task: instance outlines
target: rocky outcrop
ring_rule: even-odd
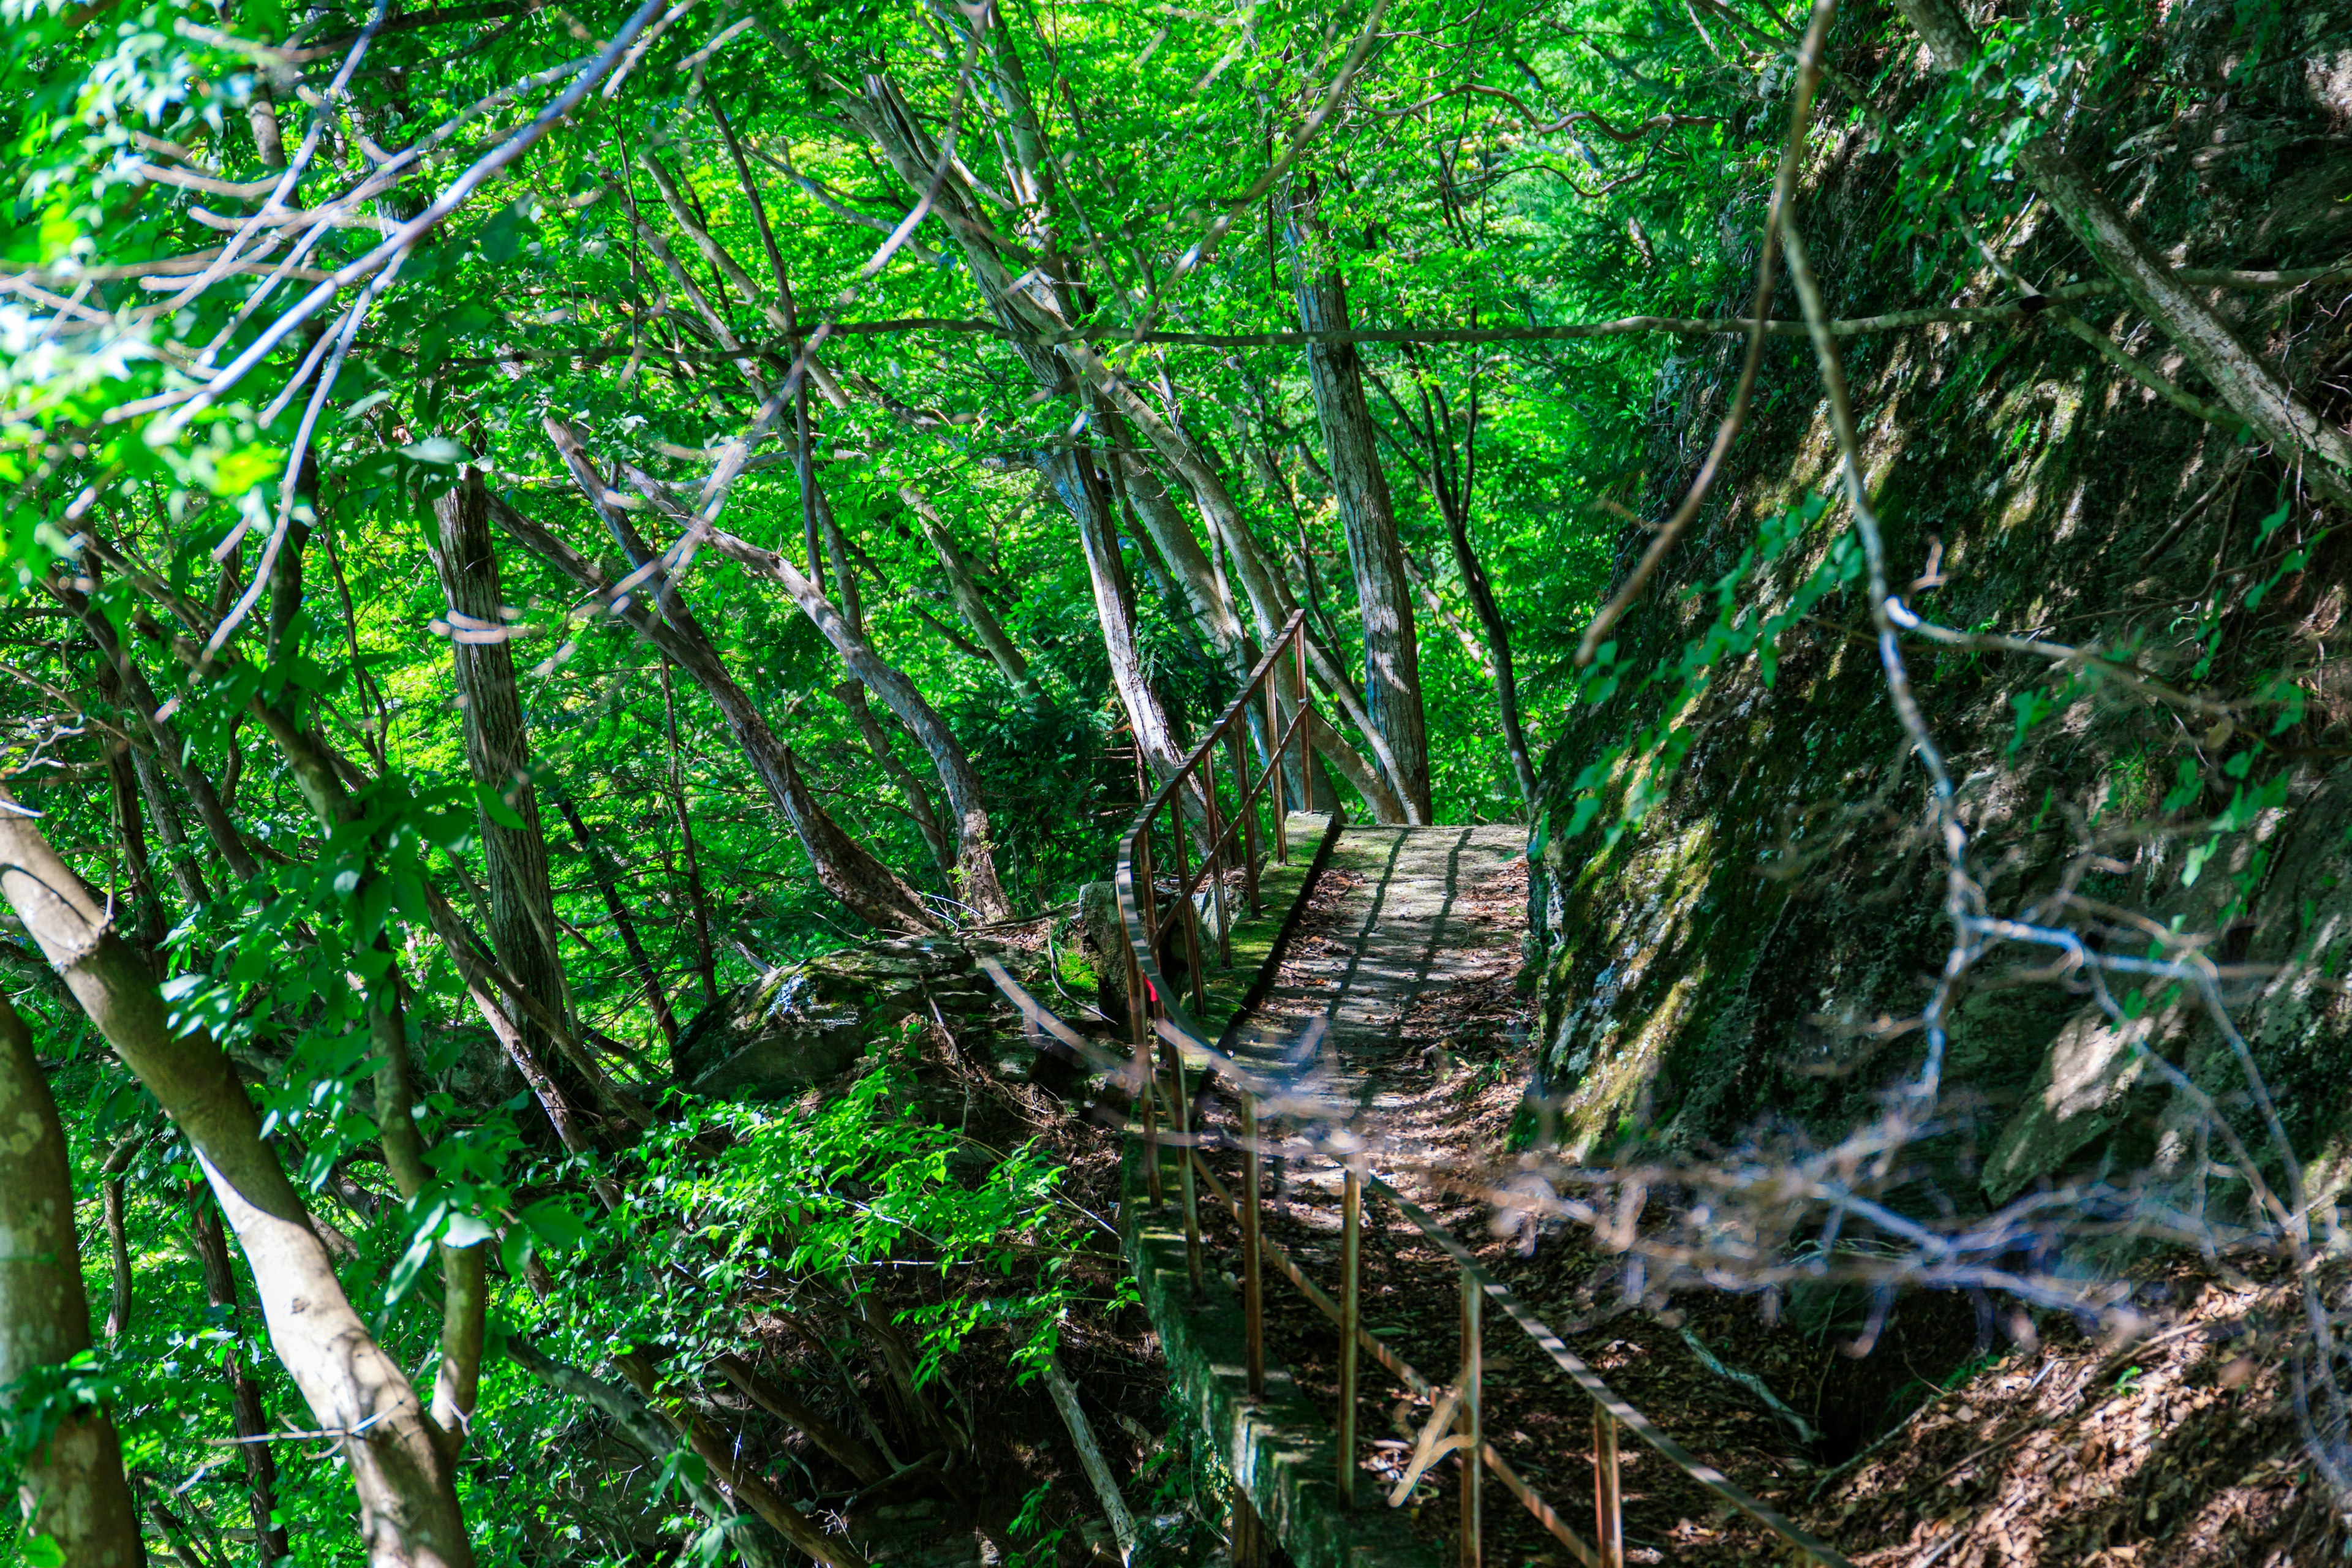
[[[1843,348],[1897,594],[1942,625],[2107,649],[2127,661],[2117,678],[2015,653],[1903,644],[1911,679],[1948,763],[1987,907],[2074,929],[2105,952],[2147,952],[2151,931],[2203,933],[2246,1052],[2189,996],[2117,980],[2112,1017],[2048,946],[1989,952],[1956,1001],[1946,1082],[1964,1089],[1975,1132],[1953,1156],[1953,1187],[1997,1203],[2042,1180],[2092,1169],[2186,1170],[2200,1098],[2234,1119],[2270,1167],[2283,1163],[2244,1068],[2251,1059],[2303,1168],[2325,1190],[2352,1172],[2352,1004],[2332,978],[2352,971],[2352,694],[2337,658],[2352,531],[2234,434],[2179,413],[2047,322],[1847,339]],[[1859,1123],[1923,1058],[1917,1017],[1951,941],[1926,782],[1891,708],[1835,479],[1833,446],[1811,360],[1769,357],[1757,407],[1711,506],[1622,630],[1611,696],[1578,708],[1547,763],[1530,891],[1545,1075],[1573,1146],[1601,1153],[1629,1134],[1690,1150],[1737,1139],[1766,1121],[1826,1137]],[[2281,64],[2229,85],[2229,7],[2189,3],[2169,10],[2158,47],[2179,79],[2213,84],[2179,114],[2154,100],[2103,127],[2137,223],[2181,266],[2288,268],[2336,261],[2352,206],[2277,197],[2352,180],[2352,131],[2322,64],[2352,55],[2352,4],[2296,7]],[[1874,247],[1894,181],[1894,155],[1857,121],[1824,141],[1801,209],[1836,316],[1916,303],[1911,281]],[[1669,363],[1653,414],[1646,517],[1671,511],[1703,455],[1738,367],[1737,343]],[[2352,354],[2342,284],[2298,307],[2261,292],[2219,296],[2246,339],[2315,388]],[[2063,232],[2031,206],[2007,237],[2009,263],[2026,278],[2063,279],[2083,262]],[[2084,316],[2209,397],[2138,318],[2110,304]],[[1652,535],[1628,529],[1614,569],[1627,569]],[[2005,290],[1988,270],[1967,280],[1971,301]]]

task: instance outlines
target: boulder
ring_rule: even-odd
[[[1078,953],[1094,978],[1098,991],[1097,1005],[1110,1017],[1123,1016],[1127,1004],[1128,942],[1113,882],[1102,881],[1087,883],[1081,888],[1074,934]]]
[[[777,967],[753,982],[736,987],[697,1016],[681,1034],[672,1052],[676,1080],[694,1094],[750,1101],[789,1097],[835,1078],[877,1042],[896,1037],[909,1018],[943,1025],[965,1054],[992,1059],[1003,1069],[1026,1077],[1037,1056],[1017,1016],[978,966],[981,951],[996,957],[1017,977],[1049,997],[1052,988],[1039,978],[1044,955],[1014,945],[948,936],[887,940]]]

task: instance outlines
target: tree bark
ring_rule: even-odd
[[[2352,505],[2352,438],[2315,412],[2191,287],[2180,281],[2121,209],[2101,191],[2091,173],[2068,153],[2054,133],[2044,133],[2019,150],[2020,163],[2073,235],[2116,281],[2134,305],[2158,325],[2236,413],[2281,456],[2303,469],[2313,486],[2340,505]],[[1939,67],[1951,73],[1964,69],[1977,52],[1978,37],[1954,0],[1896,0],[1897,7],[1924,39]]]
[[[793,754],[770,730],[762,715],[730,674],[699,624],[665,584],[659,620],[634,595],[618,616],[698,683],[713,701],[777,807],[798,836],[823,885],[854,912],[878,929],[935,933],[943,923],[923,905],[917,891],[843,831],[825,813],[802,778]],[[562,571],[581,587],[613,601],[613,585],[596,563],[493,496],[491,515],[502,527]],[[584,458],[565,452],[583,488],[609,522],[620,515]]]
[[[0,996],[0,1122],[8,1131],[0,1141],[0,1389],[90,1348],[89,1307],[79,1270],[68,1148],[57,1108],[35,1056],[31,1032],[5,996]],[[46,1442],[23,1460],[19,1491],[27,1534],[51,1536],[70,1568],[138,1568],[146,1559],[111,1421],[103,1411],[85,1408],[58,1424]]]
[[[866,1568],[866,1561],[845,1539],[827,1535],[813,1521],[791,1507],[761,1475],[740,1462],[738,1446],[724,1441],[709,1422],[690,1407],[661,1414],[677,1427],[726,1488],[800,1551],[830,1568]],[[614,1362],[642,1398],[653,1405],[659,1397],[658,1378],[653,1364],[638,1352],[623,1352]]]
[[[795,1396],[789,1389],[739,1357],[726,1356],[712,1364],[716,1370],[762,1409],[804,1432],[819,1447],[846,1467],[863,1486],[884,1479],[889,1471],[871,1445],[837,1426]]]
[[[261,1438],[271,1430],[260,1397],[259,1385],[249,1369],[236,1279],[217,1208],[201,1184],[192,1184],[188,1195],[192,1227],[208,1304],[226,1311],[233,1338],[224,1368],[231,1390],[233,1424],[240,1441],[238,1451],[247,1475],[248,1505],[263,1568],[288,1555],[290,1550],[286,1529],[271,1522],[276,1505],[277,1467],[271,1445]]]
[[[0,889],[89,1017],[188,1141],[247,1258],[275,1350],[297,1383],[320,1428],[337,1433],[359,1497],[362,1541],[374,1568],[470,1568],[472,1558],[456,1497],[447,1438],[432,1422],[398,1364],[384,1352],[348,1301],[323,1242],[260,1131],[256,1110],[220,1047],[202,1029],[173,1033],[159,989],[132,950],[109,929],[104,910],[0,789]]]
[[[679,1031],[658,972],[644,948],[636,924],[619,891],[611,860],[592,835],[570,795],[559,793],[554,796],[557,809],[564,818],[589,867],[617,931],[646,990],[654,1018],[666,1041],[674,1045]]]
[[[679,832],[684,877],[693,923],[697,973],[701,982],[704,1006],[714,1005],[719,998],[716,957],[708,899],[700,871],[698,850],[684,794],[684,767],[671,662],[666,659],[658,672],[663,699],[667,757],[664,795]]]
[[[1428,750],[1411,589],[1404,574],[1391,492],[1378,458],[1378,435],[1364,394],[1360,353],[1352,343],[1316,343],[1306,350],[1310,390],[1325,437],[1326,451],[1356,584],[1364,641],[1366,708],[1394,757],[1398,794],[1422,822],[1429,821],[1432,810]],[[1346,331],[1351,325],[1344,281],[1335,271],[1312,266],[1298,235],[1293,234],[1293,263],[1299,315],[1303,331]]]
[[[486,807],[477,811],[486,868],[490,944],[501,966],[551,1013],[568,1020],[572,1013],[556,931],[546,840],[530,767],[530,747],[507,630],[499,566],[489,528],[486,489],[479,472],[468,466],[453,489],[435,500],[438,541],[431,553],[448,607],[453,666],[464,711],[462,726],[469,770],[478,788],[495,794],[520,820],[520,826],[503,825]],[[530,1047],[542,1061],[552,1058],[552,1042],[534,1020],[516,1020]],[[556,1080],[578,1100],[580,1086],[559,1066]]]
[[[922,531],[940,563],[957,607],[991,660],[1024,695],[1034,696],[1038,690],[1026,661],[980,591],[951,533],[930,502],[909,484],[899,487],[899,496],[918,518]]]
[[[102,1215],[110,1247],[110,1301],[103,1332],[110,1343],[126,1331],[132,1314],[134,1300],[134,1278],[128,1240],[126,1205],[126,1173],[145,1138],[135,1134],[117,1143],[101,1170]]]
[[[954,842],[939,819],[928,791],[891,749],[888,738],[866,700],[866,689],[859,680],[844,680],[832,689],[835,696],[847,710],[868,750],[897,788],[947,885],[955,886],[958,869]]]
[[[1131,731],[1153,772],[1163,781],[1182,766],[1187,752],[1160,699],[1147,679],[1135,633],[1133,589],[1119,546],[1109,499],[1087,449],[1066,447],[1041,451],[1036,458],[1076,521],[1112,679],[1129,716]]]
[[[546,1355],[519,1334],[508,1336],[509,1355],[554,1392],[583,1400],[608,1418],[625,1439],[651,1459],[659,1462],[677,1447],[672,1429],[634,1392],[604,1381]],[[752,1519],[738,1513],[709,1481],[680,1472],[680,1483],[690,1503],[712,1523],[724,1527],[749,1568],[784,1568],[786,1560],[754,1526]]]
[[[173,724],[161,714],[161,705],[142,669],[131,658],[110,621],[87,596],[71,588],[53,584],[58,600],[78,615],[102,660],[117,674],[131,710],[149,732],[158,760],[192,800],[218,852],[240,883],[258,874],[259,867],[228,815],[226,807],[209,779],[187,760],[187,747]]]
[[[709,540],[719,552],[751,572],[773,577],[834,647],[851,674],[887,703],[929,755],[957,826],[958,888],[963,901],[985,922],[1010,919],[1013,911],[996,874],[990,823],[975,776],[961,742],[905,674],[883,659],[836,609],[829,598],[784,555],[759,548],[724,531],[712,531]],[[632,467],[627,472],[633,485],[657,505],[672,505],[657,482]]]

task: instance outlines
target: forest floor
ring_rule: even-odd
[[[2032,1350],[2012,1346],[1959,1294],[1919,1293],[1900,1300],[1866,1355],[1851,1354],[1852,1327],[1830,1310],[1768,1324],[1753,1296],[1683,1295],[1666,1313],[1642,1310],[1630,1254],[1608,1255],[1582,1233],[1498,1226],[1491,1198],[1517,1171],[1513,1136],[1525,1137],[1530,1004],[1515,990],[1525,920],[1526,867],[1512,835],[1428,829],[1412,845],[1351,829],[1315,888],[1239,1056],[1357,1109],[1378,1173],[1447,1226],[1634,1407],[1749,1492],[1804,1523],[1864,1568],[2075,1563],[2284,1566],[2333,1553],[2336,1533],[2300,1447],[2266,1325],[2294,1308],[2284,1287],[2169,1264],[2137,1269],[2139,1295],[2166,1327],[2136,1348],[2092,1343],[2063,1315],[2044,1323]],[[1506,1317],[1489,1311],[1485,1334],[1485,1429],[1499,1453],[1580,1532],[1591,1530],[1590,1401]],[[1435,1385],[1454,1381],[1461,1352],[1457,1270],[1385,1204],[1369,1203],[1361,1262],[1364,1323]],[[1785,1562],[1788,1549],[1627,1434],[1622,1482],[1631,1562]],[[1266,1235],[1328,1290],[1338,1287],[1339,1217],[1336,1180],[1276,1155],[1267,1162]],[[1382,1507],[1431,1409],[1366,1357],[1360,1427],[1367,1445],[1361,1506]],[[1269,1348],[1323,1410],[1336,1408],[1338,1331],[1271,1268],[1265,1294]],[[1538,1521],[1489,1478],[1483,1498],[1486,1562],[1513,1567],[1572,1561]],[[1403,1506],[1433,1546],[1456,1537],[1461,1468],[1448,1459],[1425,1474]],[[1694,1341],[1723,1365],[1759,1377],[1816,1431],[1808,1440],[1702,1360]],[[1238,1258],[1238,1230],[1216,1205],[1202,1205],[1204,1237],[1228,1269]],[[1331,1020],[1316,1060],[1300,1057],[1315,1018]],[[1213,1160],[1228,1184],[1239,1184],[1240,1157],[1228,1149]],[[1207,1104],[1210,1125],[1238,1134],[1231,1108]]]

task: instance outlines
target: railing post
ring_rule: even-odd
[[[1128,944],[1128,973],[1137,1089],[1137,1109],[1145,1146],[1148,1196],[1155,1209],[1164,1202],[1160,1146],[1157,1132],[1153,1035],[1140,964],[1131,943]]]
[[[1460,1568],[1482,1568],[1482,1523],[1481,1511],[1484,1451],[1481,1403],[1482,1367],[1481,1310],[1484,1295],[1474,1275],[1466,1268],[1461,1273],[1462,1365],[1459,1428],[1466,1441],[1460,1452],[1462,1466]]]
[[[1178,1174],[1189,1279],[1197,1298],[1202,1279],[1202,1251],[1193,1164],[1197,1142],[1191,1116],[1191,1104],[1181,1051],[1173,1041],[1161,1041],[1163,1069],[1169,1074],[1171,1134],[1179,1154]]]
[[[1253,919],[1262,913],[1257,885],[1257,858],[1258,852],[1257,805],[1250,800],[1246,745],[1240,726],[1229,734],[1229,749],[1242,815],[1242,866],[1248,910]]]
[[[1302,814],[1314,813],[1314,795],[1311,725],[1308,717],[1311,708],[1311,696],[1307,679],[1307,663],[1306,648],[1306,629],[1303,619],[1293,631],[1300,711],[1298,728],[1299,763],[1301,772]]]
[[[1265,1364],[1261,1269],[1260,1210],[1260,1126],[1255,1098],[1244,1090],[1242,1094],[1242,1130],[1244,1166],[1240,1211],[1244,1258],[1242,1274],[1246,1340],[1246,1375],[1248,1391],[1253,1396],[1264,1394]]]
[[[1596,1512],[1596,1552],[1599,1568],[1625,1568],[1621,1503],[1617,1423],[1606,1408],[1596,1403],[1594,1408],[1594,1462]]]
[[[1198,773],[1205,807],[1209,849],[1203,869],[1212,889],[1212,900],[1216,916],[1221,966],[1230,968],[1232,964],[1230,939],[1230,914],[1223,882],[1223,872],[1225,863],[1225,826],[1215,797],[1215,761],[1213,746],[1204,752]]]
[[[1360,1330],[1360,1270],[1361,1176],[1351,1162],[1343,1174],[1340,1316],[1338,1430],[1339,1463],[1339,1488],[1343,1507],[1354,1507],[1357,1492],[1358,1340]]]
[[[1198,935],[1198,910],[1190,892],[1181,785],[1171,796],[1175,821],[1173,837],[1175,858],[1174,868],[1186,956],[1196,1009],[1205,1012],[1201,949]]]
[[[1265,718],[1268,795],[1276,857],[1283,865],[1290,863],[1286,837],[1285,787],[1278,697],[1278,666],[1269,667],[1264,687]]]

